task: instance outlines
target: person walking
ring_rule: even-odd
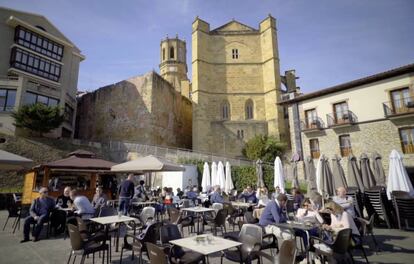
[[[119,190],[119,211],[123,213],[125,215],[127,215],[129,211],[130,202],[134,195],[135,190],[134,192],[133,174],[129,174],[126,180],[121,183]]]

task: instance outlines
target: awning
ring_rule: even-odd
[[[111,171],[116,172],[120,172],[141,173],[145,172],[166,171],[185,171],[185,167],[179,165],[157,157],[150,155],[149,156],[137,158],[137,159],[116,165],[111,167]]]
[[[0,170],[18,170],[26,168],[30,168],[33,162],[33,160],[8,152],[3,150],[0,150]]]

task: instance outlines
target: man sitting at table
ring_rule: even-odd
[[[224,199],[220,192],[220,186],[215,186],[214,189],[214,191],[209,195],[209,199],[211,203],[211,204],[218,203],[224,203]]]
[[[67,216],[67,212],[66,212],[62,210],[53,210],[50,220],[51,222],[51,227],[54,231],[55,235],[63,233],[65,229],[66,220]],[[58,209],[63,208],[68,208],[70,203],[71,205],[73,202],[73,200],[71,200],[70,195],[71,187],[67,186],[64,189],[63,194],[57,197],[56,202],[56,206]]]
[[[260,217],[259,221],[259,225],[263,227],[266,233],[273,233],[276,237],[284,239],[291,239],[292,235],[290,231],[286,229],[281,228],[272,224],[286,223],[287,218],[283,211],[286,206],[287,200],[287,196],[284,194],[279,194],[277,198],[270,201],[265,208]]]
[[[247,186],[241,194],[240,194],[238,198],[244,200],[244,202],[248,203],[252,203],[256,204],[258,201],[256,194],[251,187],[252,186]]]
[[[338,204],[342,207],[344,208],[344,210],[354,218],[355,218],[355,214],[353,198],[351,196],[347,196],[346,194],[347,192],[345,188],[343,187],[338,187],[336,191],[337,195],[333,197],[333,201]]]
[[[24,231],[23,229],[24,239],[20,242],[23,243],[29,241],[30,225],[34,223],[36,224],[34,228],[32,233],[33,237],[33,242],[39,241],[39,236],[41,232],[44,223],[48,221],[50,212],[55,208],[55,202],[52,198],[48,197],[48,188],[42,187],[39,191],[40,197],[35,199],[32,203],[30,209],[30,215],[25,219],[24,224]]]
[[[75,214],[79,215],[83,219],[89,219],[93,217],[94,217],[95,210],[88,198],[82,195],[79,195],[76,189],[75,189],[70,192],[70,196],[73,201],[73,209],[75,210]]]

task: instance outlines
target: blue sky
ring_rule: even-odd
[[[81,63],[78,90],[91,90],[120,81],[127,78],[145,73],[153,69],[158,71],[160,40],[168,35],[173,37],[177,34],[187,41],[187,61],[191,62],[191,25],[197,15],[202,19],[210,23],[212,29],[221,26],[233,18],[255,28],[269,13],[277,19],[278,37],[281,73],[289,69],[295,69],[299,77],[298,84],[304,93],[318,90],[414,62],[414,0],[348,0],[344,1],[320,0],[173,0],[12,0],[0,0],[1,6],[37,13],[44,15],[81,49],[87,59]]]

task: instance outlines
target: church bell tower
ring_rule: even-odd
[[[161,76],[170,83],[175,89],[177,91],[184,95],[184,96],[189,97],[189,81],[187,77],[186,50],[186,42],[179,39],[177,35],[175,38],[167,38],[161,41],[160,48],[160,63],[159,67]]]

